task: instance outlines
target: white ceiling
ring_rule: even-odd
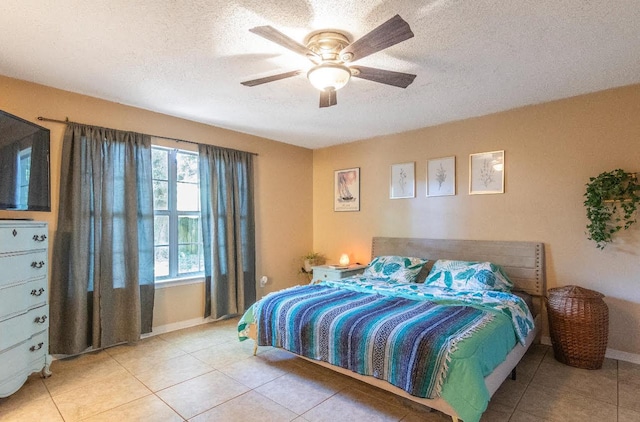
[[[0,74],[309,148],[317,148],[387,134],[391,134],[503,110],[640,82],[640,0],[361,0],[357,1],[335,0],[2,0],[0,8]],[[254,26],[271,25],[301,43],[310,31],[327,28],[342,29],[357,39],[398,13],[410,24],[415,37],[355,63],[418,75],[413,84],[403,89],[354,78],[338,94],[338,106],[318,109],[319,94],[302,75],[250,88],[239,82],[311,66],[311,61],[248,31]],[[65,118],[65,110],[61,110],[54,118]]]

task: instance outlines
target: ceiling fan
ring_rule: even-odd
[[[308,35],[305,40],[304,46],[271,26],[261,26],[250,29],[253,33],[306,57],[315,64],[307,72],[307,78],[313,86],[320,90],[320,107],[329,107],[337,104],[336,91],[346,85],[351,76],[397,87],[405,88],[412,83],[417,75],[362,66],[346,66],[348,64],[413,37],[414,35],[409,26],[398,14],[377,27],[359,39],[351,43],[346,34],[333,30],[326,30],[316,31]],[[241,84],[250,87],[291,77],[304,73],[304,69],[292,71],[243,82]]]

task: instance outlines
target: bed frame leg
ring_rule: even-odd
[[[255,341],[254,342],[253,356],[257,356],[258,344],[257,340]]]
[[[514,368],[511,372],[511,379],[515,381],[516,379],[516,368]]]

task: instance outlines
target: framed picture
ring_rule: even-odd
[[[390,194],[390,199],[411,198],[415,197],[415,162],[409,162],[411,163],[393,164],[391,167]]]
[[[360,168],[351,168],[349,169],[338,170],[334,172],[334,211],[360,211]]]
[[[427,161],[427,170],[426,193],[426,197],[445,196],[456,195],[455,155],[451,157],[448,157],[433,159]]]
[[[469,194],[489,194],[504,193],[505,157],[504,150],[481,153],[470,154],[469,189]]]

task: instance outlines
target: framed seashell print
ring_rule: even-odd
[[[360,168],[350,168],[348,169],[336,170],[334,173],[334,211],[338,212],[343,211],[360,211]]]

